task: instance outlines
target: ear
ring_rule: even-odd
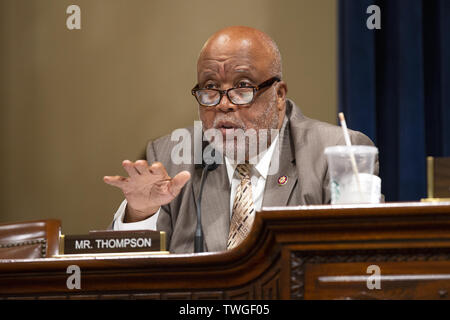
[[[285,107],[287,91],[287,84],[283,81],[279,81],[281,82],[278,82],[276,87],[277,101],[277,106],[279,111],[283,111]]]

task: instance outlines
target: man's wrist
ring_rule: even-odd
[[[145,212],[133,209],[128,203],[125,209],[125,213],[123,221],[125,223],[132,223],[139,222],[143,220],[147,219],[154,215],[156,213],[157,213],[160,207],[154,208],[151,209]]]

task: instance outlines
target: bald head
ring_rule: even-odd
[[[232,56],[245,55],[249,59],[253,59],[260,65],[264,72],[273,76],[282,77],[282,65],[280,52],[275,42],[265,33],[259,30],[253,28],[242,26],[232,26],[220,30],[215,33],[207,40],[199,54],[198,65],[199,72],[200,62],[210,59],[219,59],[224,60],[228,57]]]

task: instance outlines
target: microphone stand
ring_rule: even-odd
[[[195,235],[194,248],[194,252],[196,253],[203,252],[204,247],[203,249],[204,236],[201,224],[201,202],[204,184],[206,180],[207,175],[210,170],[213,170],[213,165],[206,164],[203,169],[201,178],[200,189],[196,205],[197,209],[197,223]]]

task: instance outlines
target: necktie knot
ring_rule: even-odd
[[[249,164],[240,164],[236,166],[236,171],[238,175],[241,180],[244,179],[249,179],[250,177],[251,165]]]

